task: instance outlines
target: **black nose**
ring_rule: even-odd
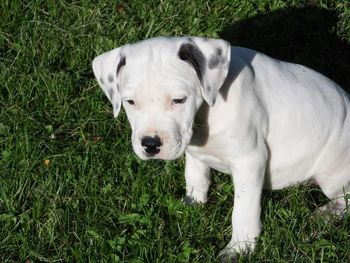
[[[158,154],[160,151],[159,146],[160,148],[161,144],[160,137],[157,135],[153,137],[147,136],[143,137],[141,141],[141,145],[146,148],[145,149],[146,153],[151,154]]]

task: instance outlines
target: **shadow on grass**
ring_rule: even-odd
[[[279,59],[307,66],[320,72],[337,82],[341,86],[350,94],[350,45],[340,39],[335,33],[337,24],[337,16],[336,12],[330,10],[314,7],[308,7],[306,8],[295,8],[280,10],[246,19],[227,27],[220,33],[220,37],[228,41],[233,45],[241,46],[253,49]]]

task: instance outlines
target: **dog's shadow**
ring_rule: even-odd
[[[296,8],[280,10],[246,19],[226,27],[223,31],[219,33],[220,37],[230,42],[232,45],[241,46],[253,49],[279,59],[304,65],[316,70],[322,73],[336,82],[341,86],[350,94],[350,45],[340,39],[335,32],[337,25],[338,18],[336,12],[330,10],[314,7],[307,7],[305,8]]]

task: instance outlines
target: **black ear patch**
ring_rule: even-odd
[[[116,74],[117,76],[119,72],[122,67],[126,64],[126,60],[125,56],[122,56],[120,59],[120,60],[117,66]]]
[[[209,69],[214,69],[218,67],[221,62],[222,65],[225,61],[224,57],[222,55],[222,50],[221,48],[217,48],[215,53],[217,54],[211,56],[209,60],[209,64],[208,62]]]
[[[114,95],[114,91],[111,87],[108,91],[109,98],[111,101]]]
[[[218,66],[220,62],[220,60],[218,56],[212,55],[209,60],[209,65],[208,63],[209,69],[213,69],[217,67],[218,67]]]
[[[201,83],[203,82],[203,76],[205,72],[205,67],[206,61],[204,56],[200,50],[194,45],[190,43],[185,43],[180,46],[178,53],[179,58],[184,61],[192,65],[195,70],[198,77]]]

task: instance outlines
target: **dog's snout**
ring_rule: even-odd
[[[157,135],[153,137],[147,136],[143,137],[141,141],[141,145],[145,148],[146,153],[151,154],[158,154],[160,151],[159,147],[161,147],[161,141],[159,136]]]

